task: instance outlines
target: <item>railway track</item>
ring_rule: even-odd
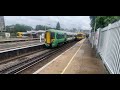
[[[46,48],[41,48],[40,50],[34,51],[20,55],[12,58],[1,61],[0,60],[0,65],[3,64],[5,64],[9,62],[14,61],[17,59],[22,59],[27,56],[32,54],[36,54],[35,53],[47,50]]]
[[[69,43],[67,44],[66,44],[62,47],[54,49],[51,49],[51,50],[47,52],[37,56],[30,59],[24,60],[26,61],[21,61],[21,62],[17,64],[4,69],[0,71],[0,74],[18,74],[23,71],[30,67],[31,67],[36,64],[39,63],[44,60],[55,54],[60,51],[65,49],[66,48],[70,47],[72,45]]]
[[[35,44],[31,45],[22,47],[12,48],[14,49],[9,49],[4,51],[0,51],[0,63],[6,61],[4,60],[10,59],[14,57],[18,57],[24,54],[34,52],[32,51],[37,51],[43,49],[44,43],[40,43],[42,44],[37,44],[33,45]]]

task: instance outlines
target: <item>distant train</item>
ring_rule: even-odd
[[[56,47],[70,41],[75,40],[76,36],[76,34],[74,33],[62,31],[51,29],[49,31],[48,29],[45,33],[45,40],[44,38],[45,42],[45,46],[48,47]]]
[[[18,38],[22,38],[31,37],[32,35],[26,32],[17,32],[17,36]]]
[[[76,38],[76,40],[81,40],[85,38],[86,36],[86,34],[79,32],[81,33],[77,33]]]
[[[30,32],[17,32],[17,37],[20,38],[39,38],[41,34],[43,37],[44,32],[40,32],[34,31],[35,32],[31,31],[33,32],[28,31]]]

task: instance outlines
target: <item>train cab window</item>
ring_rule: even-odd
[[[17,32],[17,36],[20,36],[19,32],[18,34]]]
[[[54,39],[55,37],[55,33],[53,32],[51,32],[51,39]]]
[[[82,37],[82,34],[79,34],[76,36],[81,37]]]

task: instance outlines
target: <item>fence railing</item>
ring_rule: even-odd
[[[90,40],[91,44],[93,40],[94,40],[94,45],[96,48],[104,63],[110,72],[110,73],[115,74],[120,74],[120,21],[119,21],[117,22],[116,22],[112,24],[110,24],[106,27],[98,30],[95,34],[95,38],[96,39],[92,39],[93,36],[91,34]],[[99,33],[97,36],[96,34],[99,32]],[[96,38],[97,37],[99,38]]]

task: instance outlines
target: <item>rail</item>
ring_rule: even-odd
[[[50,51],[37,56],[30,59],[28,59],[17,64],[7,68],[0,71],[0,74],[17,74],[30,67],[48,58],[53,55],[62,50],[65,50],[63,49],[70,46],[66,45],[64,47],[53,49]]]
[[[2,60],[16,56],[22,55],[23,54],[27,52],[27,53],[33,51],[40,49],[44,46],[44,43],[40,44],[32,45],[29,46],[17,48],[9,49],[4,51],[0,51],[0,60]]]
[[[41,40],[38,38],[35,38],[31,39],[24,39],[12,40],[6,40],[0,41],[0,43],[6,43],[17,42],[30,41],[37,40]]]

